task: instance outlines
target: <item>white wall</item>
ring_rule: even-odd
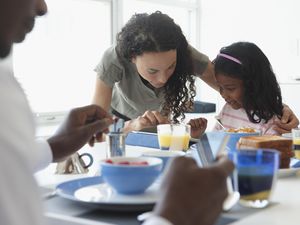
[[[299,81],[295,81],[295,78],[300,77],[300,14],[300,0],[251,0],[247,1],[243,0],[201,0],[201,51],[206,54],[212,59],[216,56],[220,48],[238,41],[248,41],[256,43],[264,52],[268,57],[271,63],[279,81],[282,85],[288,83],[292,86],[284,86],[283,97],[288,104],[297,112],[300,117],[300,106],[297,106],[295,96],[291,93],[290,89],[296,89],[294,85],[298,84],[299,88]],[[211,93],[210,88],[200,86],[200,98],[204,100],[209,99],[220,104],[221,100],[215,93],[210,96],[206,93]]]

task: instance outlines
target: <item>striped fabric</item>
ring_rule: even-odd
[[[240,109],[236,110],[232,108],[229,104],[226,103],[221,111],[218,116],[220,119],[225,128],[229,129],[230,128],[250,127],[261,131],[261,134],[272,135],[277,135],[278,133],[274,130],[273,129],[275,120],[275,116],[270,120],[266,123],[263,122],[259,123],[254,123],[250,122],[244,109]],[[222,130],[222,127],[218,124],[216,124],[213,130],[215,131],[220,130]]]

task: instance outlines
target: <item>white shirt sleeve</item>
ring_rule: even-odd
[[[42,139],[37,139],[36,142],[37,149],[35,157],[35,161],[34,163],[35,167],[34,170],[35,172],[45,168],[46,167],[53,161],[53,158],[52,151],[49,144],[46,140]]]
[[[0,207],[0,224],[13,225],[41,225],[45,223],[42,210],[43,208],[39,193],[39,191],[31,171],[30,165],[28,164],[26,160],[20,152],[13,150],[1,149],[0,168]]]
[[[34,172],[47,166],[52,160],[52,152],[49,145],[44,141],[35,142],[35,124],[32,112],[22,88],[13,75],[11,68],[8,68],[5,63],[0,60],[0,105],[3,107],[0,111],[0,122],[1,126],[0,133],[0,150],[19,152],[29,164],[31,166],[32,172]]]
[[[150,216],[152,217],[148,217],[150,218],[146,220],[142,225],[174,225],[166,219],[162,217],[156,216]]]
[[[34,140],[35,129],[35,125],[33,117],[25,95],[21,87],[14,77],[11,68],[7,67],[5,63],[0,60],[0,103],[1,107],[0,114],[0,122],[1,126],[0,133],[0,200],[0,224],[27,225],[40,225],[44,224],[43,211],[42,202],[40,198],[38,187],[32,173],[32,170],[40,167],[52,159],[51,152],[49,154],[49,149],[39,151]],[[31,164],[37,162],[37,160],[43,160],[42,164]]]

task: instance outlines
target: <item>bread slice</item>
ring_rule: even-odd
[[[280,159],[280,168],[289,168],[290,158],[294,156],[294,154],[292,150],[292,140],[279,136],[275,136],[265,135],[263,136],[249,136],[241,137],[237,145],[239,149],[245,148],[249,149],[250,148],[268,148],[275,149],[281,152]]]

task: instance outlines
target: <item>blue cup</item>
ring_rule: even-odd
[[[279,168],[279,154],[280,154],[277,150],[269,149],[241,149],[241,150],[229,152],[228,156],[234,163],[236,167],[233,177],[234,189],[240,193],[240,204],[247,207],[256,208],[262,208],[266,207],[269,203],[270,195],[277,177],[277,172]]]

